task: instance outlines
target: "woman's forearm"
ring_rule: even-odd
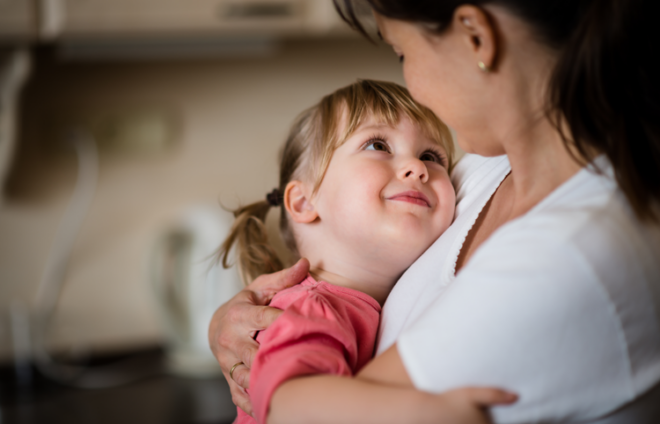
[[[517,396],[503,390],[494,388],[462,388],[439,394],[433,394],[416,390],[406,372],[395,345],[368,364],[354,378],[330,375],[316,375],[292,379],[279,386],[271,399],[267,423],[272,424],[298,424],[375,423],[379,424],[396,423],[438,423],[485,424],[492,423],[484,409],[490,406],[511,404],[517,400]]]
[[[317,375],[289,380],[276,390],[271,400],[267,424],[316,424],[357,423],[364,424],[373,423],[377,424],[390,423],[433,423],[442,422],[438,414],[442,412],[441,395],[434,395],[404,387],[385,385],[360,379],[328,375]]]

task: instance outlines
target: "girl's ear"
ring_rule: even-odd
[[[306,184],[300,181],[294,180],[287,184],[284,194],[284,205],[294,222],[299,223],[309,223],[314,221],[319,217],[314,206],[310,201],[309,196],[311,196],[309,188]]]

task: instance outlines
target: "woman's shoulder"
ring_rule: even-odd
[[[524,216],[503,226],[476,252],[466,269],[483,270],[493,267],[502,270],[510,268],[530,281],[538,281],[568,290],[577,291],[590,285],[593,290],[600,291],[615,303],[637,299],[637,305],[650,302],[660,309],[660,225],[639,220],[630,206],[626,198],[606,169],[598,173],[590,169],[584,169],[555,191]],[[571,282],[565,285],[555,279]]]
[[[456,191],[457,201],[460,204],[467,195],[473,196],[480,193],[485,189],[494,183],[498,185],[502,178],[510,172],[510,166],[507,156],[485,157],[474,154],[465,154],[458,162],[452,171],[451,179]]]
[[[475,254],[460,277],[470,291],[483,294],[489,285],[496,291],[490,299],[500,303],[503,312],[496,320],[506,327],[521,319],[526,324],[516,333],[520,340],[535,340],[534,331],[544,330],[544,338],[533,342],[545,349],[552,349],[567,365],[566,357],[576,353],[575,374],[589,383],[585,390],[595,382],[620,385],[621,390],[600,394],[606,402],[594,398],[592,407],[603,412],[609,407],[615,407],[640,395],[660,380],[660,293],[660,225],[640,221],[610,175],[586,169],[550,196],[527,215],[501,228]]]
[[[398,344],[399,351],[417,387],[421,389],[441,391],[467,384],[493,385],[508,388],[520,394],[521,400],[511,408],[496,408],[493,413],[498,422],[530,422],[541,418],[550,422],[594,419],[608,413],[637,398],[660,381],[660,318],[656,311],[660,309],[660,265],[658,260],[657,241],[651,242],[642,234],[630,236],[624,233],[630,228],[616,228],[610,218],[596,218],[567,232],[553,231],[552,218],[538,217],[536,222],[517,231],[503,232],[479,249],[445,292],[434,300],[423,316],[403,333]]]
[[[610,269],[615,266],[626,270],[624,275],[635,275],[634,269],[651,269],[657,271],[656,278],[660,280],[660,261],[655,260],[660,256],[660,225],[652,222],[642,222],[636,215],[614,179],[606,162],[601,161],[600,170],[585,168],[550,195],[524,216],[501,227],[484,245],[481,254],[515,257],[522,254],[526,257],[540,257],[542,252],[551,258],[564,256],[568,254],[583,261],[597,274],[603,269]]]
[[[640,222],[607,172],[599,174],[585,169],[524,216],[500,228],[478,249],[447,290],[434,300],[421,319],[408,329],[399,340],[399,349],[419,388],[442,390],[471,382],[507,387],[521,394],[521,401],[509,409],[495,409],[495,417],[502,421],[532,421],[539,417],[552,421],[591,419],[601,416],[641,395],[660,380],[660,294],[660,226]],[[542,386],[535,384],[540,377],[544,381]]]

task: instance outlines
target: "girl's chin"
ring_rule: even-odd
[[[426,249],[440,236],[442,232],[433,230],[432,226],[427,221],[415,219],[403,219],[387,230],[392,240],[396,240],[398,244],[406,245],[413,249]],[[438,232],[437,236],[433,234]]]
[[[381,239],[376,242],[383,246],[390,246],[380,250],[384,253],[380,254],[385,263],[397,263],[402,264],[404,270],[414,262],[421,254],[425,252],[436,239],[428,240],[428,234],[424,235],[415,235],[409,233],[401,237],[386,239]]]

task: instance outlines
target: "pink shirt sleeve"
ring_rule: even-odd
[[[352,375],[371,358],[378,324],[379,311],[353,296],[348,296],[341,293],[312,289],[293,293],[297,299],[286,306],[284,313],[266,330],[260,333],[257,339],[261,344],[251,370],[250,393],[255,420],[260,423],[266,422],[270,400],[278,386],[291,378],[313,374]],[[271,306],[279,307],[275,300]],[[282,303],[288,303],[292,299],[287,299]]]

